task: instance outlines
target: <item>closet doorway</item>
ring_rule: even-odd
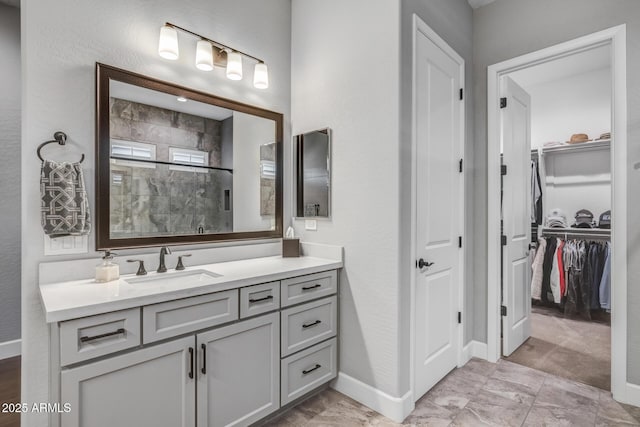
[[[616,399],[626,401],[626,223],[626,107],[624,25],[594,34],[491,66],[488,73],[488,171],[489,241],[488,254],[488,358],[493,361],[506,356],[512,361],[605,389],[611,388]]]

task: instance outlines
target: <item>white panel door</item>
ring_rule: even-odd
[[[61,414],[61,425],[67,427],[155,426],[160,427],[195,427],[195,403],[194,354],[195,338],[191,336],[95,362],[90,364],[62,371],[61,376],[61,401],[71,403],[71,412]]]
[[[416,34],[414,56],[414,125],[416,182],[415,191],[416,224],[415,249],[418,259],[415,274],[414,311],[415,315],[414,396],[417,400],[457,365],[459,341],[458,336],[459,286],[461,278],[461,250],[458,243],[462,228],[463,180],[459,168],[462,154],[461,113],[463,104],[459,96],[462,59],[455,60],[418,29]]]
[[[506,99],[506,107],[501,109],[501,144],[503,152],[503,163],[507,168],[507,173],[503,178],[503,200],[502,204],[503,232],[506,237],[506,244],[503,248],[503,280],[502,303],[506,308],[506,314],[502,318],[502,354],[508,356],[520,346],[531,334],[531,293],[530,289],[531,275],[531,267],[528,254],[531,240],[531,185],[530,96],[510,78],[503,77],[501,83],[502,97]]]
[[[279,408],[280,398],[280,347],[279,313],[272,313],[231,325],[206,332],[197,335],[199,355],[197,397],[197,423],[199,427],[248,426]]]

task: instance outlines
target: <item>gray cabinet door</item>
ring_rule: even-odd
[[[246,426],[260,419],[279,408],[279,313],[273,313],[196,335],[198,350],[197,389],[198,395],[197,415],[199,427]]]
[[[61,401],[71,403],[71,412],[61,414],[61,425],[68,427],[111,427],[116,426],[195,427],[195,338],[191,336],[96,362],[79,367],[61,371]],[[192,378],[188,375],[193,372]]]

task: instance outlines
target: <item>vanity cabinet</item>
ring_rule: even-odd
[[[323,385],[337,376],[337,270],[316,273],[194,296],[63,321],[52,325],[52,400],[71,404],[71,412],[53,416],[51,425],[67,427],[137,426],[198,427],[248,426]]]
[[[191,368],[191,352],[195,347],[195,338],[191,336],[91,363],[79,367],[63,370],[61,374],[61,401],[71,405],[71,412],[61,414],[61,425],[65,427],[101,427],[124,426],[195,427],[195,379],[189,378],[188,374]]]
[[[197,391],[198,399],[197,411],[198,426],[218,427],[227,426],[246,426],[279,409],[279,388],[280,376],[278,351],[279,341],[279,320],[278,313],[272,313],[224,327],[205,332],[196,336],[200,353],[198,371]]]

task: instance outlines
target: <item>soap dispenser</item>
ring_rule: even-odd
[[[119,279],[119,265],[113,261],[113,256],[117,254],[115,254],[105,250],[105,254],[102,258],[103,262],[96,266],[95,275],[95,281],[100,283],[113,281]]]

